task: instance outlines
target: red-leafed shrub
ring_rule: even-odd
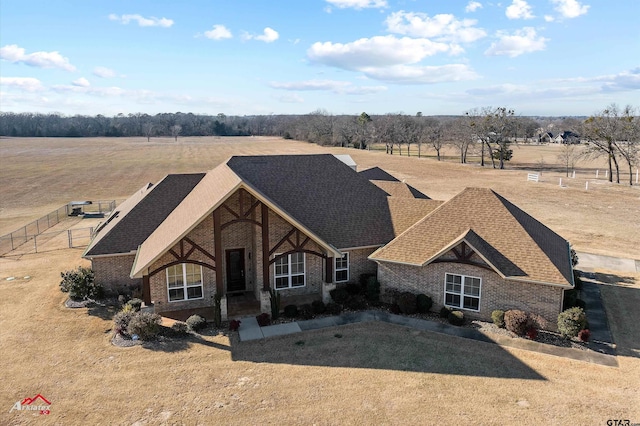
[[[506,329],[520,336],[524,335],[528,328],[529,316],[526,312],[519,310],[507,310],[504,315],[504,321]]]
[[[231,320],[229,324],[229,327],[230,331],[238,331],[239,327],[240,327],[241,321],[239,320]]]
[[[538,331],[535,327],[531,327],[527,329],[526,334],[527,338],[528,338],[531,340],[536,340],[538,336]]]
[[[260,327],[268,326],[271,324],[271,320],[270,315],[266,313],[263,313],[255,317]]]
[[[578,338],[583,342],[587,342],[590,340],[591,334],[590,330],[588,329],[582,329],[584,330],[580,330],[578,334]]]

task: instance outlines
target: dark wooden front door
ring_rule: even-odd
[[[244,253],[244,249],[234,249],[230,250],[226,250],[226,264],[227,286],[227,292],[239,292],[245,290],[245,276]]]

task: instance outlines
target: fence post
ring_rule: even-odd
[[[34,247],[35,253],[39,252],[37,250],[37,236],[38,235],[34,236],[33,241],[34,239]]]
[[[587,181],[586,183],[585,190],[589,191],[588,190],[588,186],[589,182]]]
[[[573,173],[572,178],[575,178],[576,177],[576,173],[574,169]]]
[[[560,178],[559,181],[559,186],[562,187],[562,178]]]
[[[67,230],[68,236],[68,246],[69,248],[73,248],[72,243],[72,235],[71,230]]]
[[[596,179],[598,179],[599,171],[597,168],[596,173]]]

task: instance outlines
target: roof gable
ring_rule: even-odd
[[[467,188],[408,229],[388,244],[375,252],[369,257],[373,260],[422,265],[434,260],[448,247],[456,244],[462,237],[482,256],[506,277],[565,286],[571,286],[571,267],[567,242],[548,228],[490,189],[476,188]]]
[[[362,176],[369,180],[385,181],[394,182],[400,182],[398,179],[379,167],[375,167],[371,168],[358,172]]]

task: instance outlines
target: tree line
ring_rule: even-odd
[[[358,115],[336,115],[321,109],[302,115],[260,115],[250,116],[204,115],[188,113],[166,113],[151,115],[140,113],[109,117],[101,115],[95,116],[0,112],[0,136],[25,137],[124,137],[141,136],[147,138],[165,136],[177,138],[181,136],[276,136],[324,145],[369,149],[373,145],[384,146],[387,154],[410,155],[417,150],[417,155],[421,156],[425,148],[436,151],[437,160],[441,159],[442,149],[446,146],[454,149],[461,163],[466,163],[468,155],[479,155],[482,167],[490,161],[492,167],[501,169],[513,157],[512,143],[539,142],[543,133],[568,131],[580,137],[565,143],[585,142],[589,156],[607,156],[609,167],[609,179],[619,181],[621,164],[630,170],[638,164],[640,124],[636,109],[630,106],[622,109],[613,104],[589,117],[525,117],[517,115],[514,110],[504,107],[488,107],[472,109],[458,116],[424,116],[419,112],[414,115],[391,113],[380,115],[370,115],[364,112]],[[567,155],[567,165],[573,160]]]

